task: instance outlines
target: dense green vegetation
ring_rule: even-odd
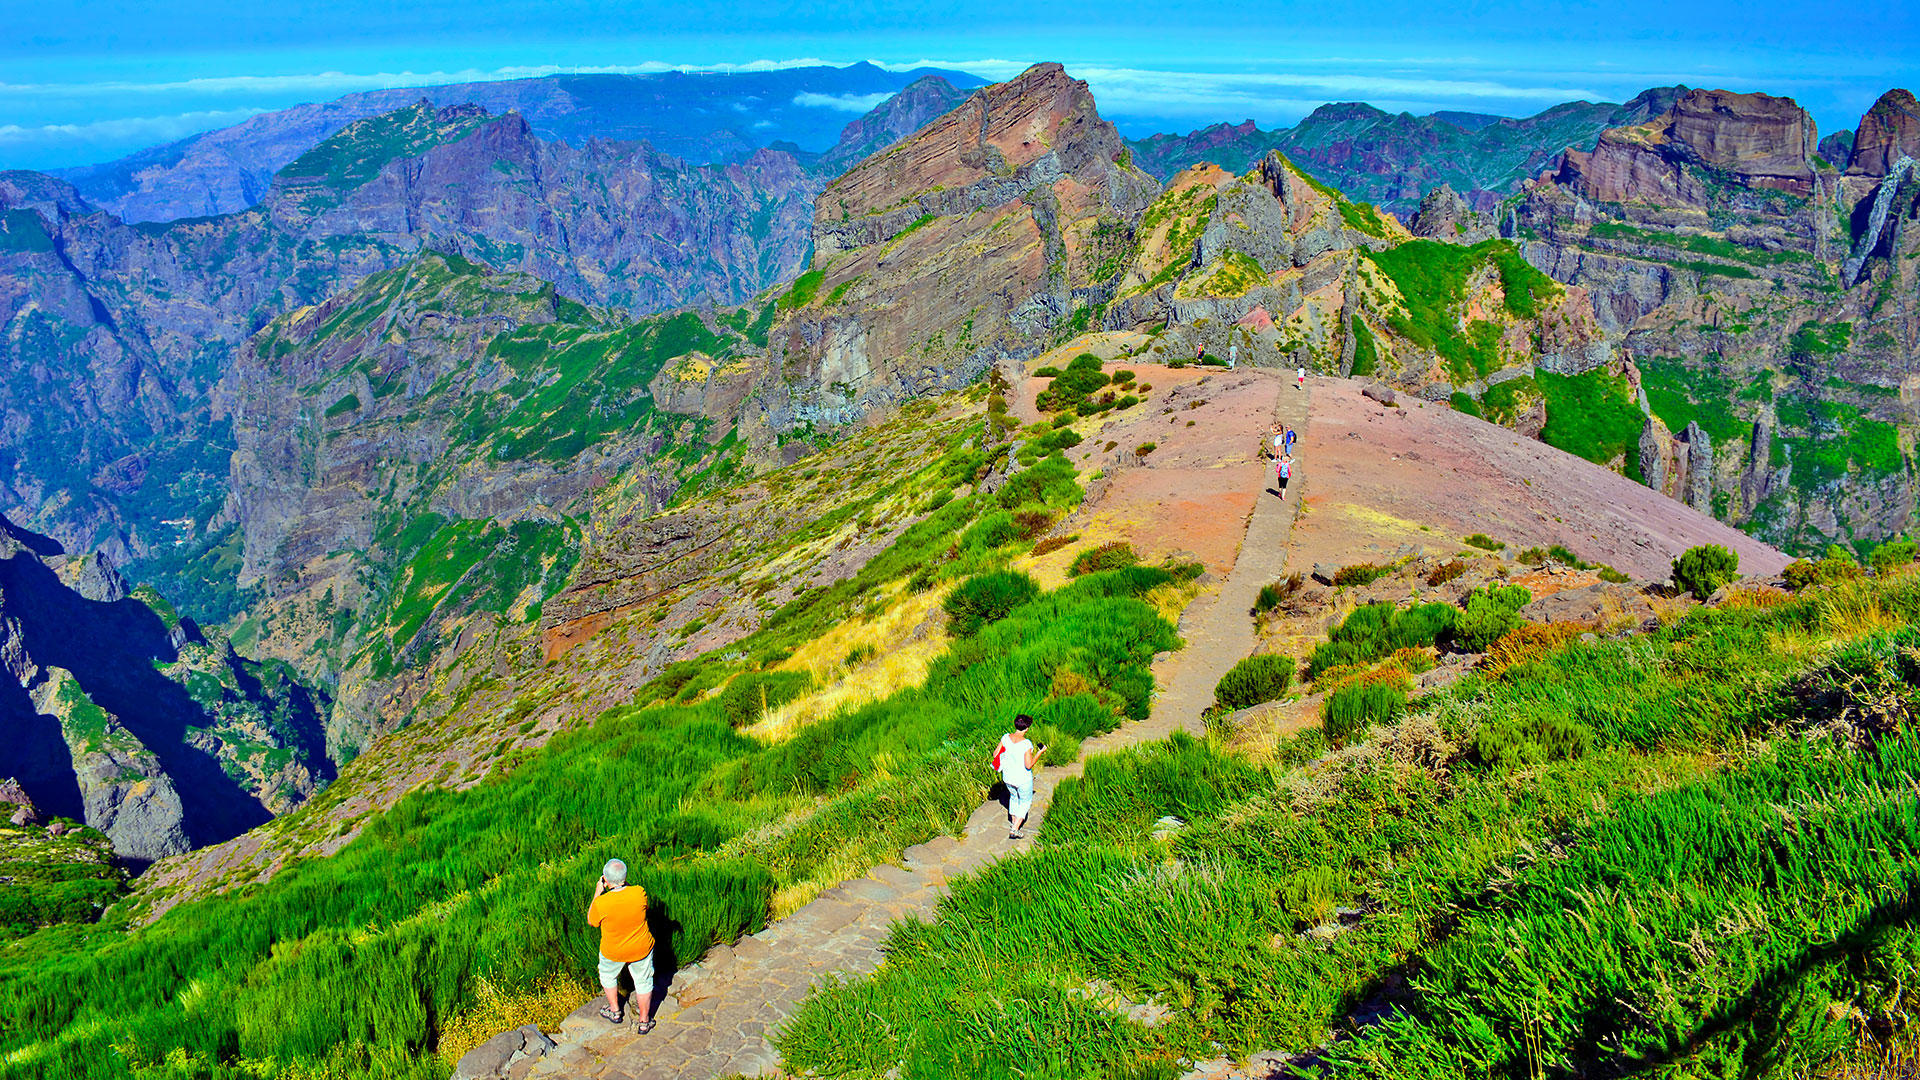
[[[358,636],[375,678],[386,678],[414,657],[430,655],[436,640],[422,632],[445,625],[451,616],[477,612],[528,623],[538,619],[542,603],[567,583],[582,545],[580,525],[568,519],[556,522],[526,520],[504,526],[488,520],[462,520],[440,525],[401,568],[383,597],[360,615]],[[425,515],[412,523],[430,528],[439,523],[438,515]]]
[[[1462,323],[1467,281],[1477,271],[1490,265],[1496,269],[1503,286],[1505,311],[1519,319],[1537,316],[1540,303],[1558,295],[1559,289],[1551,280],[1527,264],[1510,241],[1495,239],[1467,247],[1418,239],[1384,250],[1367,252],[1367,257],[1391,278],[1405,302],[1405,312],[1393,312],[1387,320],[1394,331],[1419,346],[1437,352],[1445,361],[1455,383],[1467,383],[1483,377],[1502,366],[1498,346],[1499,328],[1491,322],[1474,320]]]
[[[1768,251],[1739,244],[1723,238],[1701,235],[1684,235],[1648,230],[1617,222],[1597,222],[1591,226],[1590,235],[1594,237],[1667,248],[1762,266],[1814,262],[1813,256],[1792,250]]]
[[[1598,370],[1575,376],[1564,376],[1542,371],[1533,376],[1546,400],[1547,420],[1540,437],[1549,444],[1601,465],[1619,460],[1625,476],[1636,481],[1643,481],[1637,445],[1646,421],[1624,378]]]
[[[279,173],[283,181],[314,189],[305,202],[310,210],[336,204],[340,196],[374,178],[388,162],[420,155],[434,146],[457,141],[489,118],[484,114],[464,116],[442,124],[433,105],[423,103],[354,122],[295,159]]]
[[[103,908],[119,898],[126,888],[126,872],[113,864],[110,840],[100,831],[68,821],[71,830],[58,837],[49,836],[41,825],[15,826],[0,819],[0,941],[30,933],[37,928],[62,923],[85,923],[97,918]]]
[[[1402,609],[1389,602],[1375,602],[1356,608],[1329,632],[1329,640],[1315,648],[1308,659],[1307,676],[1311,679],[1335,668],[1377,661],[1400,649],[1433,646],[1451,632],[1460,613],[1454,606],[1443,603],[1421,603]]]
[[[1350,323],[1355,345],[1354,358],[1351,374],[1355,377],[1364,377],[1374,374],[1379,365],[1379,351],[1377,342],[1372,332],[1359,315],[1354,315]]]
[[[1808,490],[1843,478],[1853,471],[1875,474],[1899,473],[1906,468],[1895,425],[1870,418],[1860,407],[1848,403],[1801,397],[1783,397],[1775,404],[1781,427],[1781,442],[1790,448],[1795,485]]]
[[[1690,423],[1697,422],[1716,447],[1734,445],[1751,438],[1753,422],[1736,416],[1733,410],[1739,398],[1732,382],[1714,365],[1698,368],[1687,365],[1680,358],[1656,356],[1640,360],[1638,364],[1651,410],[1672,433],[1683,432]]]
[[[1701,609],[1668,628],[1618,641],[1568,642],[1419,701],[1397,721],[1394,688],[1350,692],[1323,729],[1298,736],[1264,767],[1184,736],[1088,761],[1084,777],[1061,784],[1038,848],[957,882],[934,923],[906,922],[893,932],[887,965],[871,977],[816,992],[780,1039],[786,1067],[827,1076],[1167,1076],[1214,1052],[1311,1051],[1333,1031],[1360,1031],[1333,1050],[1334,1077],[1613,1075],[1650,1068],[1671,1076],[1797,1075],[1850,1044],[1861,1029],[1846,1017],[1899,1019],[1920,951],[1908,895],[1920,884],[1920,797],[1904,777],[1920,767],[1920,741],[1900,726],[1920,691],[1920,670],[1902,650],[1914,632],[1878,629],[1920,615],[1920,587],[1903,577],[1884,585],[1860,582],[1778,606]],[[1150,1028],[1122,1019],[1114,999],[1170,1007],[1166,1022]],[[1387,1024],[1349,1024],[1386,993]],[[1184,819],[1183,831],[1155,836],[1162,815]],[[1339,731],[1352,740],[1344,751],[1324,753]]]

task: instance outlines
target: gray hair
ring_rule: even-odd
[[[627,876],[627,865],[621,860],[616,858],[608,860],[603,869],[603,877],[611,884],[620,885],[625,883]]]

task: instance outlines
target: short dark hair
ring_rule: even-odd
[[[1015,728],[1022,731],[1027,730],[1033,722],[1032,717],[1026,714],[1019,714],[1014,721]]]

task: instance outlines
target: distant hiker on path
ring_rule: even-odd
[[[1297,389],[1304,390],[1304,386],[1306,377],[1306,371],[1304,367],[1299,367],[1297,370]]]
[[[1237,370],[1237,341],[1229,344],[1228,366],[1230,370]]]
[[[1205,347],[1203,342],[1196,344],[1195,363],[1200,364],[1204,362],[1205,352]]]
[[[1290,454],[1297,440],[1297,433],[1294,429],[1285,428],[1282,444],[1282,449],[1284,453]]]
[[[1033,799],[1034,767],[1045,746],[1037,747],[1027,738],[1026,732],[1033,722],[1030,716],[1021,713],[1014,722],[1015,730],[1003,735],[993,757],[993,765],[999,772],[1008,792],[1009,839],[1020,839],[1029,815]]]
[[[616,1025],[624,1020],[618,997],[618,980],[623,969],[633,977],[634,991],[629,1004],[640,1010],[636,1030],[645,1035],[654,1027],[651,1017],[655,974],[653,960],[654,940],[647,924],[648,898],[643,887],[627,885],[627,865],[614,858],[606,863],[587,912],[589,925],[601,928],[598,972],[608,1005],[599,1009],[599,1016]]]
[[[1283,452],[1276,464],[1276,475],[1278,494],[1283,502],[1286,498],[1286,494],[1293,466],[1293,459],[1290,454]]]

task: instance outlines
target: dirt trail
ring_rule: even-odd
[[[777,1074],[779,1062],[769,1038],[789,1018],[814,984],[830,976],[859,977],[880,967],[882,944],[893,922],[910,915],[930,919],[951,878],[972,872],[1028,844],[1008,839],[1004,808],[991,802],[974,811],[961,837],[943,836],[906,850],[901,860],[829,889],[799,911],[732,946],[715,947],[700,963],[679,971],[657,1013],[654,1032],[638,1036],[631,1023],[611,1027],[597,1016],[597,997],[563,1021],[558,1048],[540,1058],[524,1058],[508,1067],[508,1077],[591,1077],[600,1080],[698,1080],[734,1074]],[[1274,483],[1267,465],[1251,460],[1253,440],[1236,431],[1239,454],[1217,447],[1215,485],[1254,490],[1237,555],[1226,568],[1220,587],[1191,604],[1180,620],[1186,647],[1153,665],[1158,694],[1150,716],[1083,743],[1083,757],[1163,737],[1175,730],[1202,732],[1201,715],[1220,676],[1254,647],[1253,625],[1247,613],[1260,586],[1279,576],[1307,469],[1296,475],[1286,502],[1268,493]],[[1270,374],[1240,372],[1231,381],[1238,393],[1265,392],[1270,415],[1306,433],[1309,396]],[[1082,773],[1082,763],[1039,770],[1029,835],[1040,830],[1051,795],[1062,779]]]

